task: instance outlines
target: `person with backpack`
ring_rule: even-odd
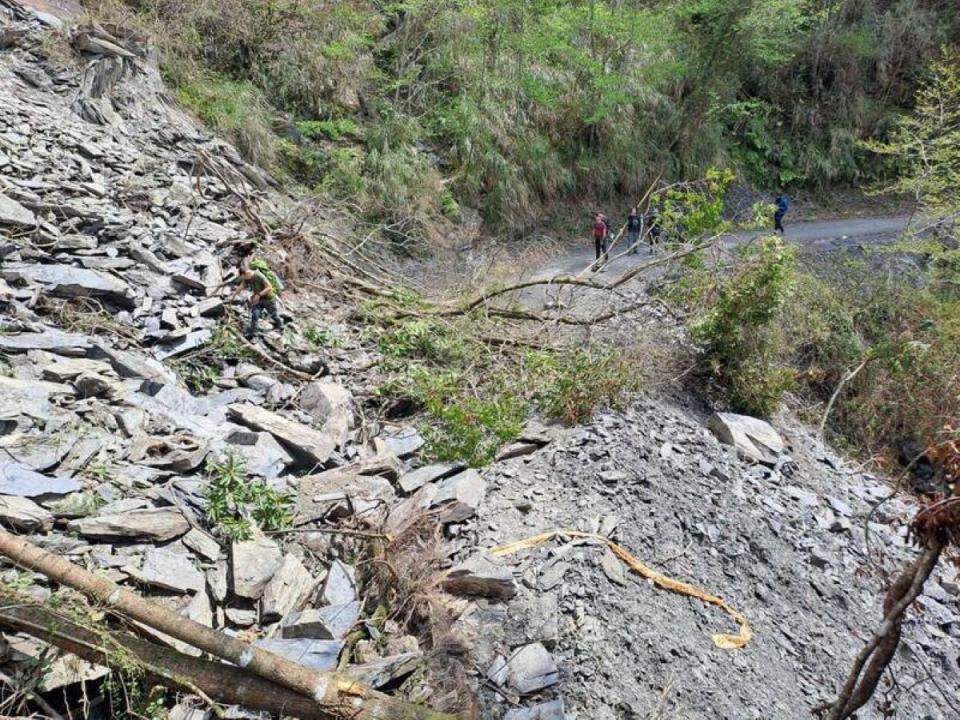
[[[636,255],[639,251],[640,237],[643,223],[641,218],[637,212],[637,208],[633,207],[627,221],[628,243],[629,252]]]
[[[783,219],[789,209],[789,200],[782,189],[777,194],[775,201],[774,226],[774,233],[779,231],[782,237],[785,232],[783,224]]]
[[[648,233],[648,239],[651,249],[651,253],[655,252],[655,248],[659,244],[662,232],[662,228],[660,222],[660,214],[658,209],[655,205],[651,205],[649,209],[647,217]]]
[[[604,251],[607,253],[614,238],[613,225],[611,219],[601,212],[602,219],[606,228],[606,234],[604,246]]]
[[[275,289],[273,285],[264,273],[258,270],[254,270],[248,263],[244,263],[241,267],[238,279],[238,286],[230,297],[231,301],[244,289],[251,291],[250,306],[250,322],[245,334],[246,339],[253,340],[257,335],[260,316],[265,311],[270,317],[275,329],[283,328],[284,323],[279,315]]]
[[[601,213],[597,213],[594,218],[593,233],[595,244],[596,256],[596,260],[600,260],[607,250],[606,240],[609,232],[607,224],[604,221],[604,215]]]

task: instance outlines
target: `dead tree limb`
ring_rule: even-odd
[[[943,546],[942,542],[935,542],[923,550],[920,556],[901,572],[888,591],[884,603],[884,619],[876,633],[858,654],[851,670],[836,700],[831,704],[817,708],[817,712],[828,711],[827,720],[846,720],[867,703],[874,693],[899,644],[904,614],[920,594],[926,581],[939,559]]]
[[[451,716],[433,712],[421,707],[404,703],[365,687],[342,675],[317,672],[279,656],[218,632],[146,600],[103,577],[92,574],[63,558],[43,550],[5,531],[0,530],[0,553],[21,567],[41,573],[57,583],[77,590],[101,605],[113,614],[136,621],[193,646],[218,658],[229,661],[241,669],[276,683],[314,701],[333,718],[349,717],[353,720],[382,720],[393,717],[427,720],[454,720]]]
[[[845,376],[840,382],[831,396],[829,400],[820,423],[818,431],[818,438],[823,438],[827,422],[834,405],[844,387],[856,377],[872,360],[877,358],[871,355],[866,358],[854,369]]]
[[[481,295],[460,308],[437,309],[436,311],[424,311],[421,315],[430,315],[449,316],[466,314],[495,298],[512,292],[539,286],[574,286],[605,291],[613,290],[625,284],[634,278],[653,268],[690,255],[710,247],[715,239],[707,241],[632,268],[611,281],[604,283],[573,276],[562,276],[524,281],[490,291]]]
[[[225,704],[240,705],[248,709],[307,719],[329,720],[332,716],[312,700],[255,675],[248,674],[231,665],[196,658],[121,632],[111,632],[107,643],[103,632],[96,633],[42,607],[23,605],[0,608],[0,627],[30,635],[91,662],[116,670],[130,668],[127,659],[118,650],[130,655],[152,682],[176,690],[194,692],[194,687],[214,701]]]

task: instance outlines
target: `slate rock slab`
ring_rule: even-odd
[[[31,498],[64,495],[80,490],[82,486],[76,481],[67,477],[47,476],[18,464],[14,463],[0,463],[0,494]]]
[[[260,640],[254,643],[255,646],[277,654],[306,667],[322,672],[327,672],[336,668],[340,654],[344,645],[343,641],[335,640],[287,639],[275,639]]]
[[[253,429],[270,433],[298,459],[316,465],[324,465],[334,451],[336,444],[329,436],[263,408],[248,404],[234,404],[228,406],[228,414],[231,419]]]
[[[357,592],[355,574],[355,569],[339,560],[334,560],[329,569],[322,593],[323,600],[329,605],[342,605],[352,602],[357,599]]]
[[[292,613],[285,617],[281,624],[281,634],[283,638],[292,639],[299,638],[341,640],[346,636],[359,617],[361,606],[360,601],[353,601],[345,604],[328,606]]]
[[[0,420],[5,421],[16,420],[21,417],[27,417],[39,420],[47,420],[50,415],[50,401],[52,397],[61,396],[70,396],[74,394],[74,390],[69,386],[41,381],[22,380],[5,376],[0,376]]]
[[[470,468],[442,481],[436,486],[437,491],[429,503],[430,508],[441,508],[440,521],[444,523],[459,522],[474,516],[486,493],[486,483],[475,469]]]
[[[464,469],[464,465],[460,463],[441,463],[418,468],[401,476],[398,482],[403,492],[410,494],[430,483],[447,477]]]
[[[728,413],[716,413],[708,419],[708,427],[721,442],[735,447],[741,455],[752,461],[767,464],[774,464],[786,448],[784,441],[769,423],[753,417]]]
[[[552,656],[541,643],[533,643],[516,649],[508,659],[499,658],[488,671],[488,677],[499,686],[507,685],[520,695],[529,695],[559,682],[559,671]]]
[[[191,527],[179,509],[171,507],[134,510],[120,514],[90,517],[72,521],[67,525],[70,531],[79,533],[81,536],[109,540],[138,540],[152,542],[165,542],[179,537],[187,532]]]
[[[504,715],[503,720],[566,720],[564,702],[561,698],[550,702],[538,704],[528,708],[517,708],[510,710]]]
[[[302,605],[312,593],[317,584],[316,580],[305,567],[299,558],[291,554],[284,555],[282,564],[266,585],[261,600],[261,617],[264,621],[279,619]]]
[[[8,266],[1,271],[4,278],[8,281],[26,281],[44,286],[49,293],[58,297],[70,298],[85,297],[104,297],[127,309],[133,310],[135,305],[133,292],[127,284],[110,275],[89,269],[58,264],[54,265],[36,264],[18,264]]]
[[[92,345],[90,338],[81,334],[64,332],[51,328],[38,332],[25,332],[17,334],[0,334],[0,352],[7,353],[21,353],[33,350],[43,350],[70,357],[82,357]]]
[[[281,566],[283,559],[283,555],[278,545],[267,538],[258,538],[234,543],[231,548],[231,577],[233,593],[241,597],[256,600],[262,596],[267,584]]]
[[[45,531],[52,527],[54,518],[52,514],[32,501],[24,497],[0,495],[0,524],[22,531],[31,532],[40,530]]]
[[[206,582],[203,573],[195,567],[188,556],[183,554],[164,549],[151,547],[145,551],[141,572],[143,581],[151,585],[176,592],[184,593],[189,592],[200,592],[205,588]]]
[[[19,227],[32,227],[36,225],[36,218],[33,212],[14,200],[1,193],[0,194],[0,225]]]

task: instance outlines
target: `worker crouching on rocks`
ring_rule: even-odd
[[[250,306],[250,322],[245,334],[248,339],[254,339],[257,334],[260,315],[266,310],[276,329],[281,328],[284,324],[279,315],[277,301],[274,289],[268,278],[262,272],[253,269],[245,263],[241,268],[238,280],[238,285],[230,299],[234,299],[243,289],[251,291]]]

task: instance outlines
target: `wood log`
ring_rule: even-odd
[[[314,701],[333,718],[349,718],[353,720],[389,720],[397,717],[406,720],[456,720],[452,715],[434,712],[424,707],[407,703],[370,689],[341,674],[318,672],[214,630],[148,601],[101,576],[94,575],[63,558],[43,550],[5,531],[0,530],[0,553],[22,567],[41,573],[56,583],[70,587],[82,593],[113,614],[136,621],[235,665],[241,670],[257,675]]]
[[[248,709],[312,720],[330,720],[336,717],[312,700],[260,677],[246,673],[233,666],[189,656],[170,648],[158,645],[125,633],[103,631],[95,633],[57,614],[39,606],[24,605],[16,606],[6,605],[0,611],[0,625],[3,629],[28,634],[91,662],[115,669],[129,669],[130,662],[117,650],[122,650],[143,666],[146,680],[153,684],[190,692],[192,685],[214,701],[231,705],[240,705]]]

